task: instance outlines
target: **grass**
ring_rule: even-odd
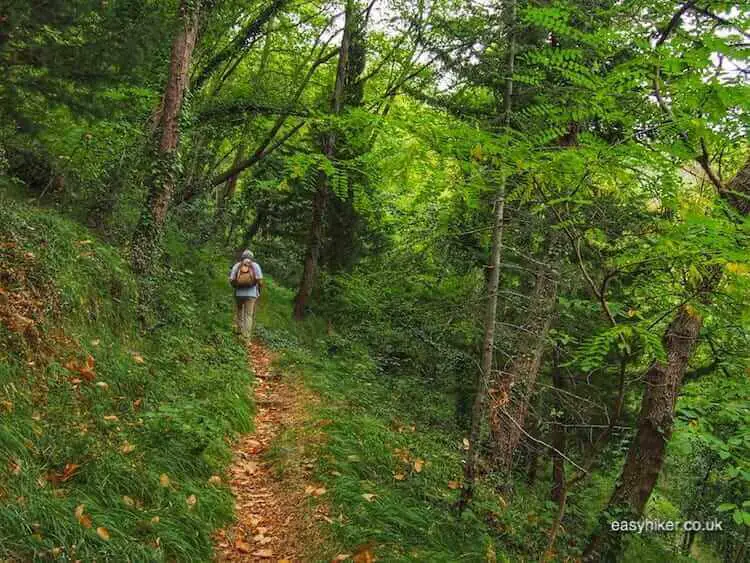
[[[0,472],[0,560],[114,560],[119,561],[210,560],[211,531],[232,518],[232,499],[227,487],[208,483],[212,475],[221,474],[231,456],[228,439],[233,433],[249,430],[252,410],[246,390],[250,379],[243,348],[230,332],[230,311],[223,264],[217,264],[211,249],[188,249],[173,232],[167,239],[168,251],[173,268],[154,284],[158,289],[152,309],[160,321],[142,336],[137,329],[137,284],[118,250],[100,242],[90,232],[50,211],[32,208],[0,196],[0,298],[0,354],[7,359],[0,363],[0,464],[9,470]]]
[[[327,493],[315,502],[326,503],[330,521],[313,560],[326,561],[337,555],[369,551],[382,561],[481,562],[491,561],[512,562],[537,561],[544,550],[557,507],[549,498],[551,478],[549,464],[542,467],[536,484],[526,485],[520,477],[511,496],[496,491],[490,481],[481,481],[471,508],[458,517],[454,508],[461,489],[454,488],[462,479],[465,436],[456,425],[449,392],[408,373],[384,375],[356,335],[348,338],[330,331],[323,319],[312,316],[302,323],[291,321],[292,292],[270,282],[259,309],[259,333],[279,354],[277,369],[287,377],[299,377],[319,398],[307,423],[308,429],[322,429],[326,437],[301,446],[314,449],[317,461],[312,479],[326,487]],[[609,475],[595,475],[585,489],[571,492],[565,523],[557,540],[555,562],[578,556],[610,492],[618,467],[615,463]],[[623,561],[690,561],[672,552],[657,538],[629,538]],[[288,431],[285,442],[306,441],[306,428]],[[277,464],[295,463],[293,456],[275,456]]]
[[[230,436],[250,430],[252,410],[247,391],[250,380],[244,350],[230,331],[230,301],[220,249],[186,245],[180,232],[169,231],[165,242],[171,269],[148,281],[153,299],[148,308],[149,330],[139,331],[138,286],[119,250],[97,240],[92,233],[50,211],[30,207],[0,196],[0,352],[6,360],[0,363],[0,464],[9,470],[0,472],[0,560],[208,561],[212,557],[211,532],[232,519],[232,499],[226,485],[215,484],[230,460]],[[309,551],[311,559],[325,561],[337,554],[371,552],[382,561],[536,561],[546,544],[546,534],[557,508],[548,499],[549,474],[542,475],[535,486],[520,485],[508,500],[483,481],[470,508],[459,517],[453,509],[460,493],[465,447],[446,391],[408,373],[393,374],[379,368],[362,340],[329,331],[324,321],[313,316],[301,324],[291,321],[292,292],[269,280],[259,306],[257,335],[280,353],[277,368],[287,377],[298,378],[321,399],[308,404],[312,414],[277,440],[270,455],[279,476],[294,480],[299,464],[314,458],[313,480],[328,489],[326,494],[309,502],[326,504],[329,522]],[[575,542],[584,539],[611,487],[612,479],[596,476],[586,493],[571,495],[565,529],[560,533],[558,560],[575,551]],[[633,538],[624,561],[664,560],[669,554],[654,540]]]
[[[298,376],[321,398],[308,425],[325,430],[326,438],[317,445],[314,479],[324,485],[329,492],[320,499],[329,505],[331,543],[319,548],[317,560],[328,560],[338,553],[355,553],[368,548],[382,561],[487,561],[487,554],[500,551],[496,543],[497,536],[486,519],[488,514],[502,514],[502,506],[495,495],[479,494],[477,512],[467,511],[458,519],[453,508],[460,491],[450,487],[462,477],[463,436],[455,429],[450,405],[442,391],[420,385],[412,378],[382,376],[364,348],[335,334],[328,335],[323,322],[312,318],[299,325],[290,320],[292,292],[271,283],[259,310],[260,332],[267,342],[281,353],[277,368],[287,376]]]

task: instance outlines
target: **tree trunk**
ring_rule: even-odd
[[[356,186],[364,187],[368,179],[366,174],[353,170],[347,170],[347,195],[341,196],[333,192],[330,197],[329,207],[327,244],[324,251],[326,267],[331,272],[350,271],[359,257],[360,243],[358,234],[359,226],[359,216],[355,206]],[[366,39],[365,28],[361,14],[355,14],[349,41],[346,71],[344,82],[343,103],[348,108],[360,108],[363,100],[365,80],[362,76],[366,65]],[[337,139],[336,153],[337,159],[350,161],[359,158],[370,150],[372,144],[351,143],[348,137],[373,136],[369,131],[348,128],[344,137]]]
[[[687,366],[695,347],[702,324],[702,319],[699,313],[688,305],[683,305],[666,331],[664,338],[664,347],[667,353],[667,363],[654,362],[646,375],[646,388],[643,395],[636,435],[631,443],[621,475],[605,512],[602,516],[597,530],[591,538],[584,552],[584,561],[608,561],[617,559],[621,549],[620,534],[613,534],[609,527],[609,520],[621,512],[629,519],[639,519],[655,485],[664,462],[666,446],[671,435],[676,403]],[[719,195],[741,215],[746,216],[750,213],[750,205],[747,197],[750,192],[750,158],[724,190],[719,190]],[[710,296],[720,282],[722,272],[716,268],[700,289],[700,299],[705,302],[710,301]]]
[[[688,305],[683,305],[667,330],[664,339],[664,347],[667,352],[667,363],[653,362],[646,375],[646,384],[635,436],[630,446],[623,469],[609,503],[606,519],[639,519],[652,492],[664,463],[666,448],[673,429],[675,406],[683,376],[696,344],[702,325],[702,317]],[[621,534],[612,533],[608,521],[600,523],[600,531],[591,540],[584,553],[584,561],[609,561],[617,559],[621,548],[620,544]]]
[[[497,469],[507,477],[512,469],[513,455],[519,445],[531,395],[539,372],[548,334],[552,319],[557,292],[557,277],[544,266],[538,271],[534,292],[530,306],[529,321],[523,328],[520,338],[520,342],[510,368],[501,372],[497,386],[492,393],[493,397],[490,416],[491,435]]]
[[[474,403],[472,409],[469,442],[469,449],[464,470],[464,484],[458,507],[460,513],[472,499],[475,485],[477,468],[479,459],[481,430],[485,414],[491,380],[491,373],[494,354],[494,343],[498,298],[499,277],[502,253],[505,196],[504,181],[495,200],[495,216],[493,230],[493,238],[486,285],[487,303],[485,315],[481,363]]]
[[[564,459],[559,453],[553,452],[552,486],[551,491],[550,498],[559,505],[563,499],[566,483]],[[564,403],[561,398],[561,393],[556,393],[555,410],[558,411],[552,426],[551,444],[557,451],[565,453],[566,448],[566,435],[563,423],[564,418],[562,412],[564,408]],[[553,367],[552,378],[554,387],[563,392],[565,388],[565,379],[559,365],[559,349],[555,347],[553,353]]]
[[[502,254],[505,202],[506,178],[504,172],[494,202],[494,213],[493,236],[486,285],[487,303],[485,313],[481,363],[477,381],[475,398],[472,408],[469,441],[469,448],[464,469],[464,482],[462,492],[457,506],[459,513],[471,502],[475,488],[480,449],[480,441],[492,380],[492,367],[493,363],[500,269]],[[503,124],[509,129],[512,107],[513,78],[515,59],[515,0],[507,0],[505,6],[505,28],[508,34],[508,55],[506,61],[506,78],[503,99]]]
[[[728,185],[726,190],[720,194],[727,202],[727,203],[739,213],[744,216],[750,215],[750,156],[740,170]]]
[[[329,197],[329,181],[326,173],[321,170],[318,174],[316,189],[312,203],[312,213],[311,222],[302,274],[298,290],[294,302],[294,318],[299,321],[304,318],[306,306],[313,289],[317,275],[320,252],[323,242],[323,225]],[[336,78],[331,104],[331,114],[336,115],[340,114],[343,107],[350,41],[355,13],[353,0],[347,0],[344,28],[340,47]],[[328,160],[334,160],[336,139],[336,134],[331,131],[323,135],[322,151]]]
[[[200,1],[181,0],[179,14],[180,24],[173,42],[168,77],[160,109],[157,114],[155,131],[158,141],[153,170],[148,182],[149,191],[147,205],[135,230],[132,245],[132,262],[135,271],[142,274],[149,271],[160,250],[160,239],[176,184],[179,135],[179,122],[184,95],[188,87],[189,69],[199,29]]]

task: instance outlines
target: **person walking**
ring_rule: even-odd
[[[254,254],[248,248],[242,252],[240,261],[234,264],[230,272],[229,281],[234,288],[235,300],[235,328],[246,339],[250,339],[253,327],[257,299],[260,295],[263,283],[263,274],[260,266],[254,259]]]

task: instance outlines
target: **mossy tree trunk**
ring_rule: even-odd
[[[185,93],[188,87],[190,65],[198,33],[201,4],[200,0],[181,0],[178,14],[179,24],[172,45],[168,77],[161,103],[155,118],[154,137],[155,146],[152,167],[147,181],[148,199],[132,239],[132,262],[135,272],[142,274],[150,271],[160,251],[160,239],[175,189],[177,180],[179,134],[179,124]]]
[[[296,320],[302,320],[317,277],[320,256],[323,245],[325,215],[330,195],[330,190],[328,174],[321,169],[317,174],[316,185],[311,207],[311,220],[307,243],[307,248],[303,265],[303,271],[294,301],[293,315]],[[347,0],[346,6],[344,28],[340,45],[336,76],[331,103],[331,114],[335,116],[340,114],[344,106],[345,91],[350,43],[353,29],[355,14],[355,4],[353,0]],[[337,134],[333,129],[322,134],[321,148],[324,155],[330,162],[335,160]]]

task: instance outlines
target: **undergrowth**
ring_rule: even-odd
[[[542,467],[535,483],[527,484],[520,476],[513,492],[502,491],[486,478],[480,482],[472,505],[459,516],[455,508],[460,494],[466,448],[465,435],[457,424],[445,389],[409,373],[389,373],[377,365],[362,338],[335,333],[322,319],[312,316],[302,323],[293,322],[289,314],[293,292],[270,282],[259,307],[259,335],[278,352],[277,369],[285,377],[298,377],[319,396],[308,424],[312,430],[323,428],[326,438],[300,447],[315,449],[317,462],[312,477],[328,491],[310,503],[324,502],[328,516],[327,544],[317,546],[315,561],[325,561],[338,554],[370,553],[382,561],[479,562],[495,561],[506,562],[538,561],[545,549],[558,506],[549,499],[551,480],[550,467]],[[553,556],[554,561],[575,560],[584,546],[579,543],[593,527],[616,474],[593,477],[585,491],[571,491],[565,520]],[[665,550],[655,538],[629,538],[625,561],[691,560]],[[282,441],[304,441],[304,429],[292,429]],[[273,459],[279,465],[286,461],[281,457]]]
[[[152,282],[157,291],[151,306],[159,322],[142,331],[137,320],[137,285],[120,251],[98,241],[92,233],[51,211],[35,208],[4,197],[0,202],[0,362],[0,462],[6,471],[0,471],[0,560],[104,560],[119,561],[208,560],[211,556],[211,530],[233,517],[230,491],[213,475],[221,475],[231,456],[227,438],[234,432],[250,430],[249,375],[243,348],[232,334],[224,265],[210,248],[189,248],[176,232],[168,235],[166,245],[172,267]]]

